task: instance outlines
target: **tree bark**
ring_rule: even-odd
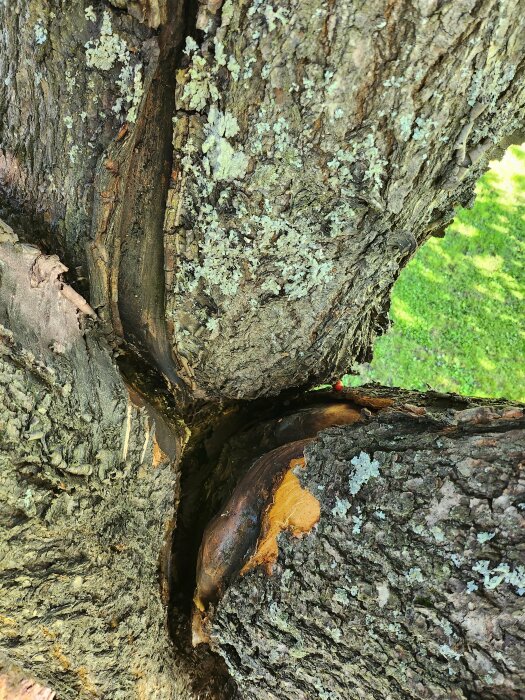
[[[391,392],[377,399],[303,392],[369,355],[375,335],[385,330],[391,285],[416,248],[451,221],[454,204],[470,202],[475,182],[498,147],[520,137],[525,111],[525,20],[518,0],[385,0],[281,3],[159,0],[0,1],[0,214],[16,225],[24,245],[0,222],[0,496],[0,674],[36,679],[66,698],[234,698],[236,691],[216,654],[190,647],[189,611],[198,564],[194,634],[224,657],[242,697],[524,697],[520,617],[522,535],[517,528],[523,443],[522,410],[463,399]],[[262,547],[249,563],[267,522],[277,488],[284,484],[293,503],[310,502],[309,518],[289,521],[302,538],[280,535],[278,561]],[[217,532],[213,518],[231,492],[237,495],[230,516],[254,518],[242,536],[196,560],[202,532]],[[348,496],[354,457],[380,474]],[[305,456],[307,466],[293,474],[286,459]],[[201,572],[212,572],[211,585],[202,585]],[[257,479],[247,469],[256,461]]]
[[[60,700],[83,698],[194,698],[193,685],[203,671],[175,656],[168,631],[167,615],[170,551],[179,493],[179,457],[187,437],[183,425],[169,422],[123,383],[108,347],[90,320],[78,307],[86,302],[73,296],[60,276],[65,268],[55,256],[42,256],[36,248],[18,243],[0,243],[0,377],[2,401],[0,416],[0,670],[11,675],[29,674],[55,691]],[[219,678],[200,697],[212,697]]]
[[[12,677],[35,678],[63,698],[113,698],[354,697],[519,698],[524,692],[522,625],[524,583],[522,518],[525,433],[522,408],[451,396],[371,389],[340,394],[317,392],[240,410],[238,406],[218,419],[214,434],[204,429],[180,460],[189,435],[183,422],[168,419],[122,382],[107,343],[100,337],[90,306],[61,279],[65,268],[58,259],[19,242],[5,226],[0,250],[1,270],[0,304],[2,408],[0,442],[1,541],[0,671]],[[289,472],[290,459],[305,454],[307,467],[295,476],[301,497],[284,516],[304,537],[278,536],[277,559],[265,555],[267,517]],[[218,519],[227,525],[197,568],[193,642],[207,641],[225,660],[238,692],[215,657],[201,647],[190,651],[185,592],[195,579],[196,546],[206,523],[232,488],[235,507],[230,499],[205,531],[204,544]],[[305,492],[320,512],[305,526],[298,527]],[[172,557],[170,548],[176,518],[181,517]],[[221,513],[237,518],[233,529]],[[187,484],[178,486],[185,467]]]
[[[359,424],[326,430],[304,449],[307,467],[295,469],[302,486],[320,502],[319,523],[299,540],[284,528],[278,539],[279,559],[269,567],[246,567],[255,550],[253,546],[243,555],[244,573],[236,577],[219,602],[208,610],[207,632],[213,648],[223,656],[244,698],[502,698],[525,697],[523,602],[525,587],[523,512],[524,504],[525,424],[523,408],[486,406],[455,410],[447,407],[447,397],[417,396],[418,407],[400,403]],[[260,548],[266,532],[263,522],[256,549]],[[232,513],[232,500],[220,512]]]
[[[202,398],[251,398],[329,379],[370,354],[374,338],[386,327],[390,288],[415,249],[452,219],[454,205],[471,201],[473,186],[497,146],[516,138],[524,119],[524,22],[518,0],[463,0],[459,2],[391,0],[357,3],[340,0],[323,8],[317,0],[266,6],[256,0],[240,2],[123,2],[91,7],[77,0],[56,11],[42,0],[18,0],[0,7],[3,27],[0,70],[2,120],[0,177],[6,187],[55,226],[67,263],[90,271],[91,303],[117,336],[126,338],[169,379],[179,402],[189,394]]]
[[[485,169],[493,147],[523,124],[525,97],[523,77],[524,36],[518,3],[410,1],[334,2],[327,5],[300,0],[270,5],[256,1],[235,3],[228,1],[201,6],[196,27],[207,28],[204,42],[187,47],[189,65],[177,75],[174,174],[166,222],[167,316],[174,325],[171,335],[176,354],[184,358],[192,384],[210,396],[250,397],[277,393],[285,387],[329,380],[357,361],[368,359],[375,336],[386,328],[391,285],[417,247],[452,220],[454,204],[470,202],[475,181]]]

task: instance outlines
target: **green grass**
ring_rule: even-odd
[[[441,391],[525,401],[525,146],[509,148],[501,162],[491,163],[491,169],[478,182],[476,201],[471,210],[460,208],[444,239],[431,239],[417,254],[403,271],[394,288],[390,314],[395,326],[376,342],[373,363],[356,368],[360,376],[345,375],[344,382],[352,386],[373,380],[387,385],[425,390],[429,387]]]

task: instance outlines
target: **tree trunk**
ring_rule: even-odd
[[[187,437],[182,426],[168,421],[124,385],[109,350],[86,314],[91,309],[58,278],[64,268],[55,256],[44,256],[34,247],[6,242],[0,244],[0,381],[2,401],[0,416],[0,602],[0,671],[30,674],[56,691],[58,700],[85,698],[195,698],[192,686],[203,670],[194,669],[174,654],[168,631],[167,614],[170,551],[179,493],[179,457]],[[206,697],[213,697],[213,686],[222,684],[219,676]]]
[[[294,469],[300,481],[298,501],[280,494],[283,481],[276,482],[256,540],[235,563],[243,568],[218,603],[211,606],[205,624],[207,639],[224,658],[244,698],[393,698],[475,698],[516,700],[525,696],[525,664],[523,602],[525,591],[524,532],[523,528],[525,436],[524,410],[491,405],[452,411],[446,398],[420,395],[417,406],[402,403],[354,425],[326,430],[304,449],[306,467]],[[244,524],[240,523],[233,534],[224,524],[235,510],[236,491],[219,518],[223,538],[219,542],[212,525],[204,539],[211,538],[217,551],[240,552],[223,546],[224,537],[238,538]],[[299,539],[289,531],[309,505],[304,489],[321,506],[318,523]],[[278,545],[278,558],[268,557],[268,527],[281,497],[284,501]],[[208,559],[201,568],[200,584],[213,569]],[[244,477],[244,497],[257,497]]]
[[[519,697],[525,693],[520,669],[518,615],[517,466],[523,458],[522,410],[452,397],[420,396],[391,391],[378,399],[303,391],[369,356],[375,335],[385,330],[391,285],[416,248],[450,222],[456,202],[467,203],[490,155],[519,136],[525,114],[525,20],[518,0],[379,0],[264,4],[259,0],[112,0],[107,1],[0,0],[0,212],[25,242],[0,223],[0,624],[0,674],[37,680],[67,698],[234,698],[236,691],[218,655],[189,644],[191,599],[194,641],[207,641],[226,661],[242,697]],[[299,510],[288,522],[302,539],[281,535],[276,563],[274,539],[259,537],[286,517],[286,507],[266,523],[265,514],[280,486]],[[380,473],[350,498],[348,479],[354,457]],[[232,491],[236,499],[221,531],[213,517]]]
[[[2,110],[0,176],[6,187],[55,226],[58,237],[50,235],[54,252],[61,242],[68,263],[90,271],[92,305],[117,335],[127,337],[170,381],[179,402],[185,399],[184,387],[200,398],[252,398],[327,379],[368,357],[376,334],[385,330],[391,285],[416,248],[451,221],[454,204],[470,202],[474,184],[498,144],[506,144],[522,126],[525,113],[525,20],[518,0],[407,1],[334,2],[325,8],[316,0],[266,5],[257,0],[204,2],[198,7],[180,0],[114,2],[120,10],[75,0],[62,9],[41,0],[18,0],[1,6],[0,99]]]

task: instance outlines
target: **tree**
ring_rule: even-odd
[[[0,6],[3,28],[0,47],[0,181],[4,189],[0,301],[3,412],[0,445],[2,512],[2,662],[6,672],[38,678],[60,697],[156,698],[231,697],[237,692],[218,655],[190,646],[189,619],[198,547],[205,529],[193,613],[194,641],[208,641],[225,661],[242,697],[523,697],[524,687],[519,639],[522,588],[519,469],[523,462],[523,409],[500,402],[372,389],[362,393],[306,392],[370,354],[375,336],[386,328],[389,292],[401,268],[430,235],[441,235],[458,202],[466,204],[490,156],[520,137],[525,110],[523,17],[518,2],[472,1],[289,3],[113,0],[110,4],[16,0]],[[300,516],[290,524],[302,540],[281,533],[277,545],[263,536],[287,527],[292,505]],[[211,520],[231,491],[230,520]],[[366,630],[362,654],[354,642],[356,626]]]

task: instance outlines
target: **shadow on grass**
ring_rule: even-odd
[[[471,210],[460,209],[444,240],[432,239],[417,254],[400,276],[393,293],[391,314],[394,328],[377,342],[372,365],[359,367],[359,377],[346,378],[353,385],[372,380],[387,384],[419,389],[431,388],[481,396],[504,396],[512,400],[525,400],[525,331],[523,327],[525,310],[525,147],[512,147],[498,163],[478,182],[476,202]]]

